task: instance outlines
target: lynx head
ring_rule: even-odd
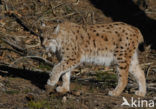
[[[41,33],[41,37],[42,39],[41,44],[46,50],[46,52],[51,52],[55,53],[57,51],[58,45],[57,40],[56,39],[59,32],[60,27],[58,24],[57,27],[56,26],[53,32],[50,30],[46,28],[46,30],[45,28],[42,34]]]

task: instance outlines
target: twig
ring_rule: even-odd
[[[7,65],[0,65],[0,70],[4,72],[4,70],[6,74],[7,73],[5,69],[7,66],[7,70],[9,68],[21,69],[22,70],[26,70],[28,69],[23,69],[15,67],[11,67]],[[52,72],[50,71],[46,71],[38,69],[35,69],[30,71],[37,72],[44,72],[49,74],[50,73]]]
[[[38,40],[39,42],[37,44],[33,45],[25,45],[27,49],[32,48],[33,48],[37,47],[41,45],[41,41],[39,37],[38,36]]]
[[[67,3],[62,3],[54,7],[53,7],[51,3],[50,4],[51,8],[50,9],[45,11],[45,12],[42,13],[42,15],[38,17],[36,21],[32,24],[32,26],[40,20],[42,20],[44,17],[43,16],[51,11],[52,11],[52,13],[55,17],[56,15],[54,11],[55,9]],[[31,26],[31,28],[32,28],[32,27]]]
[[[75,5],[78,5],[80,1],[81,0],[77,0],[71,4]]]
[[[79,14],[79,15],[82,19],[84,25],[88,24],[86,22],[86,20],[82,14],[81,16],[81,12],[80,12],[76,9],[75,8],[75,12]]]
[[[8,63],[2,62],[0,60],[0,65],[10,65]]]
[[[24,53],[19,52],[13,49],[5,48],[0,48],[0,50],[3,50],[12,51],[16,53],[22,55],[20,56],[24,56]]]
[[[15,44],[10,41],[5,40],[7,39],[1,38],[1,40],[10,46],[18,51],[25,53],[26,53],[26,49],[24,49]],[[6,37],[8,36],[5,35],[0,33],[0,35],[2,35]]]
[[[79,13],[75,12],[72,12],[74,13],[70,13],[66,15],[58,17],[55,17],[51,19],[50,20],[51,21],[55,21],[54,20],[63,18],[68,17]],[[48,20],[49,21],[49,18],[44,17],[44,18],[41,19]]]
[[[147,85],[148,90],[149,89],[156,90],[156,84],[152,83],[148,84]]]
[[[152,62],[148,63],[145,63],[141,64],[142,67],[152,65],[154,63]]]
[[[151,69],[151,68],[150,64],[147,69],[146,77],[148,77],[150,69]]]
[[[5,73],[9,73],[6,71],[0,70],[0,72]]]
[[[12,62],[9,66],[10,67],[11,67],[17,62],[25,58],[29,58],[34,59],[41,61],[42,61],[47,64],[51,66],[54,66],[54,64],[47,60],[41,57],[37,56],[23,56],[25,57],[21,57]]]
[[[154,83],[149,83],[151,84],[147,84],[147,88],[149,89],[156,90],[156,84]]]
[[[92,23],[93,24],[95,24],[94,12],[93,11],[91,15]]]
[[[5,10],[8,11],[9,9],[8,10],[8,6],[5,0],[4,2]]]
[[[156,67],[153,67],[151,68],[154,73],[156,73]]]
[[[13,17],[16,21],[17,23],[21,25],[24,29],[25,30],[38,37],[42,37],[41,36],[29,28],[17,15],[13,13],[5,13],[9,15],[9,17]]]
[[[61,6],[67,4],[65,3],[66,2],[62,3],[54,7],[53,10]]]
[[[156,84],[154,83],[150,83],[149,82],[148,87],[152,86],[156,86]]]
[[[148,87],[148,89],[155,90],[156,90],[156,87]]]
[[[50,1],[50,5],[52,12],[52,13],[54,16],[55,18],[56,16],[55,11],[54,11],[52,3]]]
[[[153,11],[145,11],[146,14],[156,14],[156,12],[155,11],[151,12]]]
[[[34,48],[40,46],[40,42],[34,45],[26,45],[26,47],[27,49],[32,48]]]

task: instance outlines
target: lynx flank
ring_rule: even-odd
[[[112,62],[117,64],[118,76],[118,84],[113,91],[109,91],[109,95],[114,96],[119,96],[125,88],[127,84],[128,80],[128,72],[130,72],[135,78],[139,86],[139,90],[134,93],[139,96],[145,96],[146,92],[146,83],[145,76],[143,71],[140,67],[138,60],[138,45],[143,42],[143,37],[140,31],[136,28],[127,24],[120,22],[116,22],[107,24],[103,24],[87,25],[86,27],[73,23],[65,22],[58,25],[52,33],[50,29],[44,31],[42,35],[43,39],[44,39],[42,43],[43,47],[45,47],[46,51],[50,53],[50,52],[57,53],[61,58],[59,64],[55,65],[53,69],[47,82],[47,87],[54,87],[58,81],[61,76],[62,76],[63,83],[62,86],[58,86],[56,89],[57,92],[64,93],[70,91],[70,79],[71,71],[82,63],[89,63],[102,65],[109,66]]]

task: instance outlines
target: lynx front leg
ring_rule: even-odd
[[[71,72],[70,71],[66,73],[62,76],[63,83],[62,86],[58,86],[56,89],[57,92],[61,93],[65,93],[69,91],[70,89],[70,78]]]
[[[67,59],[69,60],[64,60],[62,61],[54,67],[52,73],[50,74],[50,78],[48,79],[47,84],[49,86],[54,87],[59,80],[59,79],[61,75],[71,71],[72,69],[79,65],[80,61],[77,59]],[[70,76],[69,77],[71,76],[67,74],[66,76]],[[50,91],[49,89],[48,91]]]

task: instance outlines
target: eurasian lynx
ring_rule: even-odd
[[[140,31],[136,28],[127,24],[121,22],[117,22],[105,24],[86,25],[88,26],[84,27],[84,26],[69,22],[65,22],[58,25],[52,33],[50,29],[43,32],[42,36],[44,40],[43,40],[42,44],[46,49],[47,52],[53,52],[58,54],[62,57],[60,63],[55,66],[54,67],[50,75],[50,79],[46,82],[50,87],[54,87],[57,82],[62,75],[63,85],[56,88],[56,92],[64,93],[70,90],[70,75],[71,71],[82,63],[87,62],[87,63],[98,64],[108,66],[113,62],[117,64],[118,76],[118,85],[113,91],[109,91],[109,95],[114,96],[119,96],[125,88],[127,84],[128,80],[128,72],[130,72],[135,78],[139,86],[139,90],[135,94],[139,96],[145,96],[146,92],[146,83],[145,76],[143,71],[140,67],[138,60],[138,54],[137,52],[139,43],[143,42],[143,37]]]

